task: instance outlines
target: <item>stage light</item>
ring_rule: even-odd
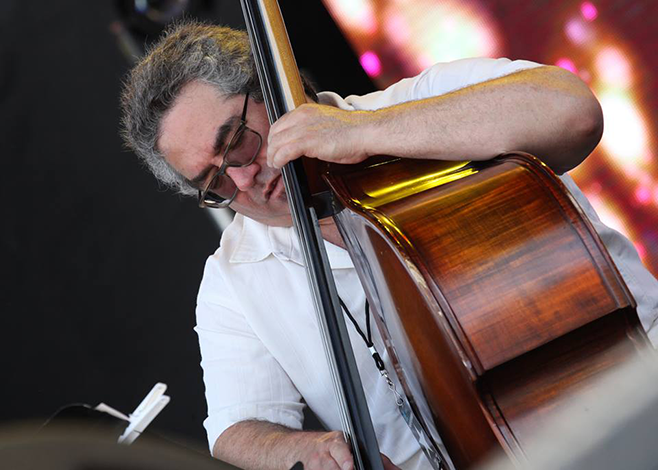
[[[602,222],[609,227],[621,233],[628,238],[633,239],[628,232],[626,223],[623,219],[623,215],[617,210],[610,203],[604,199],[599,194],[585,190],[583,192],[593,207]]]
[[[641,204],[645,205],[650,203],[651,201],[651,192],[649,188],[645,186],[641,186],[636,189],[635,194],[635,199]]]
[[[597,78],[605,84],[614,86],[627,88],[631,86],[633,81],[633,75],[631,65],[626,57],[618,48],[610,46],[603,49],[596,55],[595,62]]]
[[[572,60],[568,58],[561,58],[556,61],[555,65],[571,72],[574,74],[578,74],[578,72],[577,68]]]
[[[411,38],[411,34],[409,26],[403,17],[397,13],[388,13],[384,19],[384,29],[391,42],[400,46],[405,47]]]
[[[645,259],[647,255],[647,251],[646,248],[643,243],[642,243],[638,241],[633,243],[634,246],[641,260],[644,262]]]
[[[605,125],[601,145],[617,164],[623,168],[629,165],[639,167],[644,163],[644,157],[649,150],[648,148],[646,122],[640,114],[629,92],[611,87],[604,87],[597,94],[603,110]]]
[[[375,77],[381,74],[382,68],[381,62],[379,58],[373,51],[368,51],[361,55],[360,59],[360,63],[363,68],[370,77]]]
[[[497,56],[500,52],[500,35],[496,28],[496,23],[490,12],[482,8],[478,3],[472,2],[444,1],[439,3],[427,0],[418,0],[403,7],[394,3],[389,4],[386,11],[387,26],[385,30],[391,42],[404,46],[410,59],[416,61],[416,72],[420,72],[425,67],[438,62],[444,62],[473,56]],[[403,35],[398,35],[400,24],[406,25]]]
[[[581,69],[578,74],[579,77],[585,82],[589,85],[591,83],[592,79],[591,73],[587,70],[585,69]]]
[[[376,33],[378,27],[372,4],[370,0],[335,0],[328,2],[324,2],[329,12],[333,17],[337,24],[344,28],[348,34],[361,34],[372,35]]]
[[[585,19],[588,21],[594,21],[598,16],[598,11],[596,7],[592,2],[586,1],[581,4],[580,10],[583,17]]]
[[[582,45],[589,41],[593,38],[593,33],[591,29],[578,18],[575,18],[568,21],[565,26],[564,30],[566,35],[574,44],[578,45]]]

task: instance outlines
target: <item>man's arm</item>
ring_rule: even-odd
[[[305,470],[353,470],[354,464],[349,445],[345,442],[341,431],[323,432],[299,431],[265,421],[245,421],[234,424],[222,433],[216,441],[213,450],[214,457],[247,470],[289,470],[296,462],[302,462]],[[383,453],[382,459],[385,470],[400,470]]]
[[[305,470],[353,470],[353,462],[350,449],[339,431],[329,432],[321,432],[299,431],[265,421],[243,421],[233,425],[221,434],[214,444],[213,455],[217,458],[247,470],[288,470],[297,462],[302,461]]]
[[[595,147],[602,135],[603,119],[600,105],[587,86],[574,75],[560,68],[544,66],[519,72],[471,86],[441,96],[405,103],[374,111],[346,111],[322,105],[304,105],[283,117],[271,127],[268,143],[268,162],[276,168],[302,155],[340,163],[358,163],[369,156],[380,154],[412,158],[424,158],[448,160],[487,160],[506,151],[517,150],[535,154],[557,172],[562,173],[578,165]]]

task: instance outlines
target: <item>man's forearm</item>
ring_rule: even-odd
[[[402,157],[447,160],[485,160],[507,151],[524,151],[535,154],[560,174],[576,166],[594,149],[602,136],[603,120],[600,105],[588,87],[577,77],[562,69],[544,66],[515,73],[439,96],[405,103],[373,111],[348,111],[321,105],[304,105],[285,115],[271,127],[268,139],[268,164],[278,167],[302,155],[338,163],[357,163],[372,155],[382,154]]]
[[[523,71],[437,97],[403,104],[375,112],[369,140],[371,147],[369,153],[378,153],[414,158],[450,159],[461,158],[479,160],[491,158],[505,151],[520,150],[535,154],[560,173],[577,165],[592,151],[600,139],[603,127],[602,114],[599,104],[587,86],[572,74],[556,67],[541,67]]]
[[[340,432],[313,432],[299,431],[265,421],[244,421],[235,424],[222,433],[216,441],[213,448],[213,456],[246,470],[287,470],[300,460],[306,468],[332,468],[332,462],[337,469],[348,470],[353,468],[351,453]]]

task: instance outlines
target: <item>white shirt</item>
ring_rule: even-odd
[[[302,397],[328,429],[341,429],[330,375],[323,349],[301,254],[296,236],[291,228],[269,227],[238,214],[223,234],[220,248],[208,259],[198,297],[196,330],[199,336],[209,417],[204,421],[211,449],[220,434],[234,423],[248,419],[265,420],[298,429],[302,426]],[[438,95],[537,65],[530,62],[501,59],[469,59],[434,66],[416,77],[404,80],[383,91],[343,99],[331,92],[320,93],[320,102],[346,109],[376,109],[402,102]],[[390,392],[379,374],[363,341],[349,322],[348,330],[381,450],[403,469],[429,468],[406,424],[400,416]],[[570,177],[565,174],[562,179],[590,218],[610,252],[638,303],[638,312],[654,343],[658,340],[658,328],[654,328],[658,311],[658,283],[642,265],[630,242],[600,222],[593,209]],[[339,295],[363,328],[365,297],[353,265],[346,251],[325,241]],[[390,363],[377,329],[373,328],[374,342],[389,369]]]

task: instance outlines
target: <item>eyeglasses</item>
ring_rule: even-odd
[[[223,155],[222,163],[203,188],[198,191],[198,203],[200,208],[227,208],[235,198],[239,190],[233,181],[226,173],[226,169],[230,167],[245,167],[251,165],[255,160],[262,145],[262,135],[246,126],[246,116],[249,94],[246,95],[240,123],[230,139]]]

